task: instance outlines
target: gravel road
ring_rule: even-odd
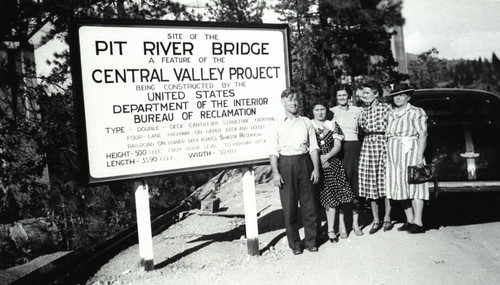
[[[313,253],[305,251],[302,255],[294,256],[287,246],[279,201],[276,189],[266,184],[257,185],[257,206],[259,213],[259,237],[261,256],[248,256],[246,243],[243,217],[235,216],[202,215],[199,210],[191,211],[187,218],[154,237],[154,252],[155,270],[146,273],[138,264],[138,245],[124,251],[101,268],[87,284],[287,284],[497,284],[500,279],[500,218],[496,211],[498,204],[485,205],[488,201],[473,201],[469,199],[451,199],[441,205],[440,211],[427,207],[427,220],[430,224],[426,233],[413,235],[395,230],[368,235],[369,223],[365,231],[365,235],[360,237],[353,234],[335,244],[327,241],[319,246],[319,252]],[[241,212],[242,196],[233,193],[223,197],[221,206],[228,212]],[[396,221],[396,228],[402,221]]]

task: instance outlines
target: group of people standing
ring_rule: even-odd
[[[294,254],[302,254],[304,247],[311,252],[318,251],[317,242],[321,227],[320,212],[323,208],[326,216],[327,234],[330,242],[338,242],[338,237],[347,238],[348,234],[344,219],[346,213],[352,213],[352,231],[358,236],[364,235],[358,219],[362,205],[366,202],[370,206],[373,217],[372,226],[368,233],[373,234],[380,230],[389,231],[395,226],[390,218],[392,201],[400,201],[406,216],[406,222],[396,230],[412,233],[425,233],[422,218],[424,200],[430,199],[427,184],[408,184],[407,179],[408,166],[424,164],[424,154],[427,136],[427,117],[423,109],[413,106],[408,102],[414,90],[407,83],[396,84],[388,96],[393,100],[389,103],[382,102],[383,90],[377,81],[368,81],[363,84],[360,98],[363,106],[359,107],[349,104],[350,92],[345,86],[340,86],[336,92],[336,106],[330,109],[328,102],[314,102],[312,106],[313,119],[298,116],[299,91],[292,86],[282,92],[281,99],[285,114],[283,118],[278,118],[272,139],[271,164],[273,172],[273,183],[279,188],[288,242]],[[302,245],[299,233],[299,203],[305,237]],[[335,229],[335,222],[338,211],[338,235]],[[333,114],[333,120],[327,120],[329,109]],[[385,209],[382,216],[380,212],[381,208]]]

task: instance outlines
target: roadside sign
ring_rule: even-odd
[[[156,21],[104,20],[72,20],[70,24],[72,68],[79,142],[85,179],[88,184],[117,180],[121,180],[214,168],[243,166],[268,162],[267,132],[281,111],[280,94],[290,83],[290,77],[287,24],[233,25],[222,23]]]

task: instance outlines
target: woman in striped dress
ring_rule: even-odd
[[[413,106],[408,102],[414,90],[410,88],[408,84],[398,84],[390,94],[394,101],[396,108],[389,113],[388,118],[387,135],[388,139],[387,146],[387,159],[386,176],[387,198],[394,200],[402,201],[402,204],[407,220],[398,230],[413,233],[423,233],[424,231],[422,220],[422,216],[424,200],[429,200],[428,183],[414,184],[408,184],[407,179],[407,172],[408,166],[421,165],[425,163],[423,155],[426,146],[427,132],[427,116],[424,110],[418,107]]]
[[[381,86],[375,81],[369,81],[363,85],[363,95],[361,99],[366,105],[362,112],[360,120],[360,127],[364,134],[360,155],[358,179],[359,195],[366,198],[370,202],[373,218],[373,223],[369,233],[374,234],[382,228],[387,232],[393,228],[390,217],[391,206],[389,199],[385,198],[386,194],[385,178],[386,176],[386,139],[385,133],[387,124],[387,114],[392,109],[391,105],[378,101],[383,92]],[[383,226],[380,221],[379,212],[379,205],[383,199],[385,203],[385,213],[383,219]]]

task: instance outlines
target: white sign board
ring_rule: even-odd
[[[204,169],[257,163],[269,160],[269,149],[267,145],[267,133],[269,127],[282,112],[279,95],[289,84],[287,30],[285,25],[221,26],[174,22],[157,22],[138,25],[100,23],[79,23],[74,26],[72,47],[73,74],[83,137],[81,144],[86,146],[84,158],[88,164],[88,179],[89,183]]]

